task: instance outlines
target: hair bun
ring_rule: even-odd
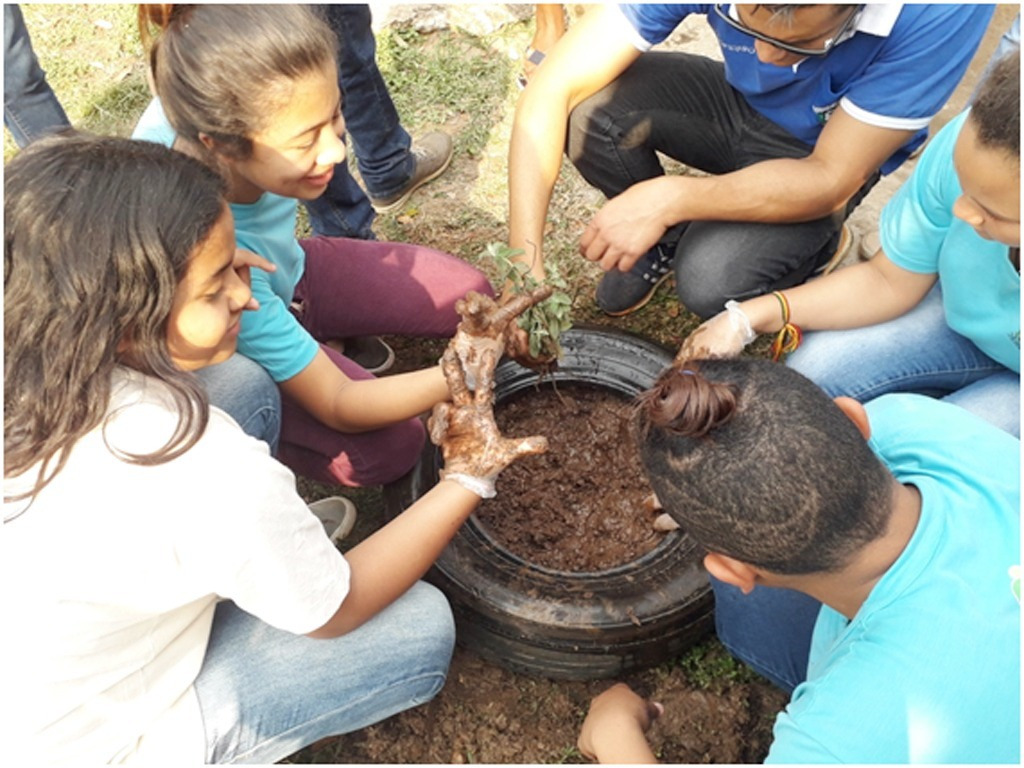
[[[700,371],[699,362],[689,361],[684,365],[671,367],[662,372],[652,387],[638,397],[638,406],[643,418],[645,431],[648,426],[654,426],[684,437],[702,437],[729,420],[735,412],[737,405],[736,391],[732,384],[708,380]]]

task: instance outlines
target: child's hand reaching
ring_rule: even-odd
[[[663,711],[662,705],[643,698],[633,691],[625,683],[618,683],[594,698],[581,729],[577,745],[584,756],[602,763],[653,763],[657,761],[647,742],[645,734],[653,722]]]
[[[486,348],[476,361],[478,373],[476,392],[471,393],[467,387],[464,366],[454,344],[450,344],[442,357],[442,366],[452,397],[452,403],[441,403],[435,406],[428,425],[432,442],[441,447],[445,465],[440,478],[454,480],[483,498],[495,496],[494,482],[499,472],[521,456],[542,453],[547,450],[547,440],[543,436],[507,439],[500,434],[493,416],[493,377],[498,355],[493,348]]]
[[[507,350],[511,355],[516,329],[515,318],[528,308],[549,297],[553,291],[553,287],[544,285],[530,292],[515,296],[507,302],[500,305],[488,296],[473,292],[468,293],[465,298],[456,302],[455,307],[462,317],[451,345],[455,348],[464,370],[466,387],[476,391],[485,352],[492,351],[497,362]]]

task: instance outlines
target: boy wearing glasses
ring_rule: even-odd
[[[609,315],[622,316],[642,307],[674,270],[680,301],[703,319],[719,312],[726,302],[797,285],[828,267],[839,249],[843,222],[880,176],[896,169],[927,138],[927,128],[963,76],[993,14],[991,5],[705,5],[623,4],[589,11],[553,48],[524,91],[516,112],[509,159],[511,247],[522,248],[536,278],[543,277],[543,227],[563,148],[584,178],[609,198],[581,236],[580,253],[606,270],[597,288],[597,304]],[[691,14],[704,14],[719,40],[724,62],[686,53],[649,51]],[[666,176],[658,158],[660,152],[710,176]]]

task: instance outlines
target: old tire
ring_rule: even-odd
[[[712,600],[707,576],[701,564],[702,553],[684,533],[669,532],[656,548],[636,560],[612,569],[589,573],[562,572],[529,563],[496,543],[473,515],[457,534],[426,577],[447,595],[457,620],[459,643],[490,660],[514,671],[561,679],[594,679],[615,677],[627,671],[658,664],[678,654],[707,634],[712,625]],[[672,357],[658,345],[622,332],[604,329],[572,329],[563,338],[565,354],[556,372],[547,377],[555,381],[604,387],[630,398],[649,386]],[[387,517],[395,517],[437,482],[440,459],[437,449],[428,443],[417,466],[408,475],[383,490]],[[537,384],[537,374],[506,359],[496,370],[496,397],[498,402]]]

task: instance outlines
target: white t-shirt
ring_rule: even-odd
[[[130,452],[149,452],[163,445],[176,427],[177,415],[161,383],[124,369],[115,372],[110,422],[78,441],[65,467],[19,516],[11,519],[26,504],[5,502],[0,568],[3,580],[3,731],[0,761],[7,765],[141,761],[179,764],[204,762],[205,738],[193,685],[204,658],[216,601],[225,597],[272,626],[299,634],[319,628],[332,616],[348,592],[350,568],[296,492],[293,474],[270,456],[264,443],[249,437],[225,413],[213,408],[205,434],[187,454],[164,464],[144,466],[123,462],[107,446]],[[32,473],[4,481],[5,498],[31,485]]]

